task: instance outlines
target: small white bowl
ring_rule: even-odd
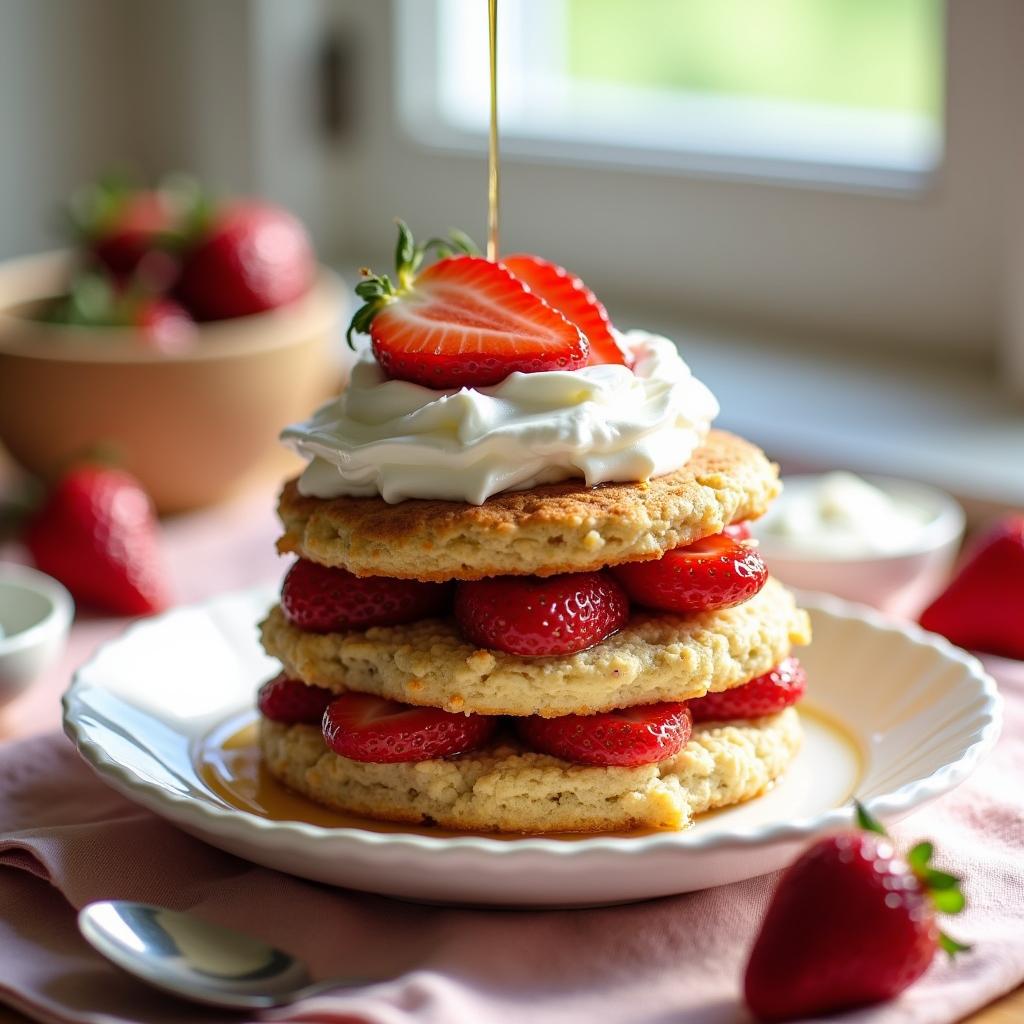
[[[0,568],[0,699],[0,704],[6,703],[27,687],[63,651],[74,612],[73,600],[67,590],[53,578],[33,569],[15,563],[1,563]]]
[[[922,526],[912,541],[899,551],[885,555],[855,556],[829,555],[801,549],[798,541],[776,536],[758,529],[759,523],[752,524],[752,530],[771,573],[789,586],[805,590],[822,592],[874,607],[890,614],[915,618],[947,582],[963,538],[966,517],[962,508],[951,496],[936,488],[915,482],[882,476],[866,475],[862,478],[898,501],[912,505],[924,513]],[[783,496],[778,499],[779,505],[786,500],[785,495],[813,485],[823,474],[785,476]]]

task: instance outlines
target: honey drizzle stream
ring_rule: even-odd
[[[492,262],[497,261],[499,242],[499,172],[497,82],[497,0],[488,0],[489,28],[490,88],[490,111],[488,165],[488,218],[487,259]]]

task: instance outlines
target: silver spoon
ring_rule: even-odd
[[[306,966],[289,955],[242,933],[205,922],[194,915],[131,901],[104,901],[91,903],[81,910],[78,917],[79,931],[94,949],[123,970],[159,989],[193,1002],[236,1009],[256,1009],[284,1005],[327,990],[367,983],[364,979],[341,979],[313,984]]]

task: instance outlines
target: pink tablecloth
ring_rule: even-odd
[[[291,1020],[386,1024],[567,1024],[571,1022],[639,1024],[735,1024],[746,1019],[737,1002],[741,967],[774,880],[767,876],[711,891],[633,906],[570,912],[491,912],[423,907],[323,887],[249,864],[196,841],[106,789],[79,760],[63,738],[51,733],[0,748],[0,998],[41,1020],[104,1022],[245,1019],[189,1007],[154,993],[105,964],[76,934],[73,910],[94,898],[133,898],[194,910],[213,921],[239,926],[305,958],[320,978],[342,973],[384,978],[381,984],[323,997],[277,1015]],[[993,664],[1007,699],[1007,724],[999,749],[967,784],[899,827],[899,839],[932,836],[940,846],[942,865],[965,875],[971,908],[949,929],[976,948],[953,967],[940,959],[917,986],[894,1004],[842,1018],[852,1024],[952,1022],[1024,981],[1024,892],[1020,867],[1024,853],[1024,665]],[[274,533],[268,494],[262,504],[246,503],[170,525],[168,540],[183,600],[260,580],[281,571],[269,547]],[[46,708],[29,725],[55,720],[51,692],[70,667],[66,664],[10,714],[30,718],[26,707]],[[119,624],[89,619],[77,627],[69,661],[79,660]]]

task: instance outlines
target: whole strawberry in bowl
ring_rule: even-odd
[[[341,283],[331,271],[317,265],[306,231],[290,213],[262,202],[207,201],[175,184],[151,189],[117,190],[79,214],[72,250],[0,263],[0,435],[13,458],[31,473],[49,479],[60,465],[97,446],[116,451],[123,467],[139,479],[162,513],[205,506],[236,491],[248,481],[282,471],[277,432],[337,390],[344,376],[336,342],[346,303]]]
[[[302,223],[289,212],[270,204],[253,201],[240,201],[215,208],[203,217],[184,246],[181,271],[176,290],[179,300],[199,320],[219,320],[249,316],[284,306],[299,299],[308,292],[316,276],[316,262],[309,237]]]

